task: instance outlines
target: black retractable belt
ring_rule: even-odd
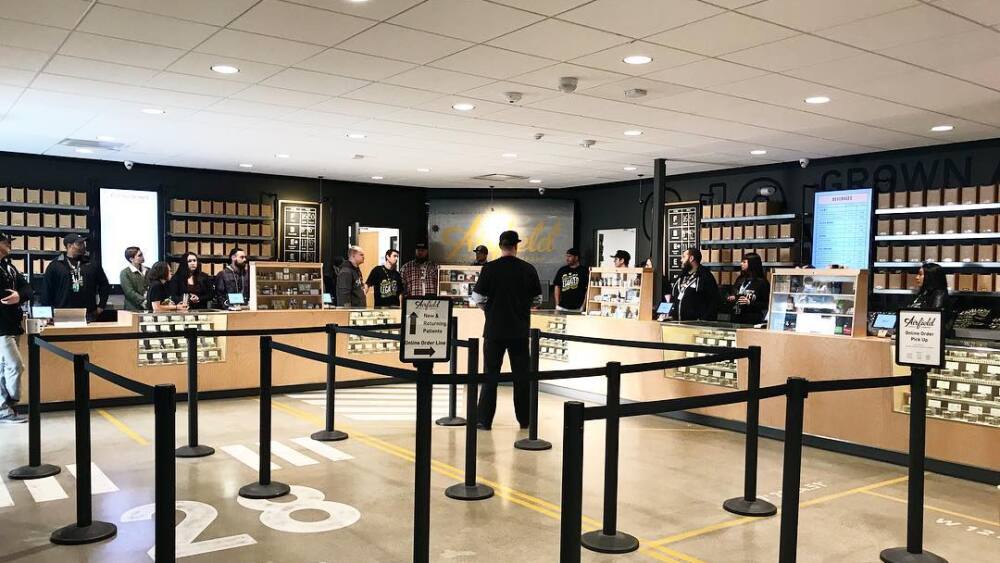
[[[538,438],[538,402],[539,386],[538,379],[534,378],[529,383],[529,437],[515,441],[514,447],[521,450],[532,451],[541,451],[551,449],[553,444],[545,440]],[[539,329],[530,329],[530,372],[537,373],[539,368],[540,336],[541,332]]]
[[[327,342],[326,382],[325,397],[326,401],[325,424],[324,430],[318,431],[310,435],[311,439],[319,441],[341,441],[348,438],[348,434],[335,429],[335,415],[336,355],[338,325],[330,324],[326,326]]]
[[[748,388],[749,396],[746,409],[746,427],[744,493],[742,497],[738,497],[726,500],[723,506],[725,510],[739,515],[761,517],[777,514],[777,507],[771,503],[756,497],[758,455],[760,386],[761,348],[757,346],[751,346],[749,350],[748,373]]]
[[[468,342],[468,362],[467,373],[468,381],[466,391],[466,433],[465,456],[465,481],[446,488],[445,495],[452,499],[471,501],[488,499],[494,495],[494,491],[491,487],[478,483],[476,479],[477,469],[477,444],[478,434],[477,425],[478,417],[477,392],[478,386],[476,382],[479,370],[479,339],[471,338]]]
[[[435,423],[441,426],[462,426],[466,425],[466,419],[457,416],[457,383],[450,383],[448,389],[449,393],[448,416],[437,419]],[[449,374],[454,377],[457,373],[458,359],[457,355],[458,347],[458,317],[452,317],[451,334],[452,347],[451,352],[451,358],[449,364]],[[466,399],[468,402],[469,398],[467,395]]]

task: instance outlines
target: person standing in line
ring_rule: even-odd
[[[176,303],[184,302],[184,295],[188,296],[187,303],[190,309],[196,310],[201,309],[207,309],[215,293],[213,279],[202,271],[198,256],[192,252],[188,252],[183,255],[176,272],[171,279],[171,294]]]
[[[23,334],[22,323],[23,314],[22,304],[28,302],[32,296],[31,285],[12,263],[9,257],[11,250],[11,237],[5,233],[0,233],[0,424],[17,424],[27,422],[27,416],[16,414],[15,407],[20,398],[20,378],[23,371],[23,362],[19,350],[20,335]]]
[[[421,241],[416,244],[415,258],[402,266],[400,273],[404,281],[404,290],[407,297],[415,296],[438,295],[438,266],[429,259],[428,243]]]
[[[488,262],[488,256],[489,252],[488,248],[484,245],[478,245],[474,250],[475,255],[475,259],[470,265],[477,266],[482,266]]]
[[[669,314],[672,318],[683,321],[696,320],[715,321],[721,298],[720,292],[715,279],[706,268],[701,267],[702,255],[699,249],[692,247],[683,251],[681,257],[682,274],[678,278],[673,285],[671,293],[671,301],[674,305]]]
[[[235,246],[229,253],[230,264],[217,274],[215,281],[216,304],[221,308],[227,308],[231,306],[229,294],[242,294],[244,303],[249,303],[250,283],[247,256],[244,250]]]
[[[173,287],[171,283],[171,269],[169,263],[162,261],[158,261],[150,268],[147,276],[149,283],[146,299],[148,306],[148,311],[156,313],[188,310],[188,304],[174,302]]]
[[[588,285],[588,271],[580,264],[579,251],[575,248],[571,248],[566,251],[565,258],[565,265],[557,270],[554,281],[556,309],[560,311],[581,311],[585,303]]]
[[[88,321],[96,321],[106,307],[110,291],[110,285],[102,268],[88,260],[86,256],[86,236],[72,232],[64,237],[65,252],[50,263],[43,275],[43,291],[40,297],[41,304],[55,308],[86,308]]]
[[[337,277],[336,289],[338,305],[356,308],[364,308],[366,304],[366,289],[359,267],[364,261],[365,257],[363,249],[358,246],[350,246],[347,259],[344,263]]]
[[[631,257],[630,253],[624,250],[617,250],[615,254],[612,257],[614,261],[614,268],[628,268]]]
[[[366,280],[366,285],[374,291],[374,307],[379,308],[400,306],[400,300],[404,287],[404,281],[397,268],[399,253],[396,249],[388,249],[385,254],[384,264],[373,269]]]
[[[144,256],[140,248],[135,246],[130,246],[125,250],[124,255],[129,265],[120,272],[119,278],[124,296],[124,308],[128,311],[140,312],[145,310],[145,296],[148,285],[146,275],[149,269],[144,266]]]
[[[516,256],[520,240],[517,231],[505,231],[500,236],[501,257],[488,263],[483,267],[470,299],[472,303],[481,306],[485,312],[484,337],[484,371],[488,374],[500,374],[504,353],[508,355],[514,379],[514,398],[515,414],[521,429],[528,428],[530,414],[529,410],[530,392],[529,383],[518,376],[530,370],[529,353],[530,310],[542,303],[541,287],[537,271],[532,265]],[[497,382],[483,384],[479,399],[478,428],[490,431],[496,410],[497,392]]]
[[[726,300],[731,310],[731,316],[732,322],[743,324],[756,324],[764,322],[769,302],[770,285],[766,277],[760,256],[755,253],[747,253],[742,257],[740,274],[735,281]]]

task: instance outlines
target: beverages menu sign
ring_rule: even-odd
[[[896,349],[896,364],[903,366],[931,368],[932,367],[940,368],[945,366],[944,347],[944,316],[941,310],[899,310]]]
[[[279,200],[279,254],[281,262],[306,262],[315,263],[321,261],[321,240],[320,225],[322,210],[322,204],[313,202],[307,202],[284,200]]]

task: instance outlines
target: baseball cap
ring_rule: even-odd
[[[83,242],[87,241],[87,236],[82,234],[70,233],[64,237],[64,245],[68,246],[69,245],[74,244],[78,242]]]
[[[611,257],[614,258],[618,258],[623,259],[626,261],[630,261],[631,257],[630,253],[626,251],[622,250],[617,250],[615,254]]]
[[[12,242],[12,238],[8,233],[0,231],[0,242],[8,242],[8,243]]]
[[[567,250],[565,254],[574,256],[579,257],[580,255],[578,249],[574,247]]]
[[[476,253],[488,253],[488,248],[484,245],[478,245],[478,246],[474,248],[473,252]]]
[[[416,243],[415,248],[419,250],[424,248],[424,250],[428,249],[428,245],[427,242],[422,241]]]
[[[509,230],[501,233],[499,238],[499,242],[500,246],[512,246],[521,242],[522,242],[517,232],[515,231]]]

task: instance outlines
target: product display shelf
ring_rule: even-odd
[[[700,220],[702,224],[714,224],[718,223],[722,224],[729,223],[756,223],[787,222],[797,220],[797,215],[788,213],[777,214],[756,216],[727,217],[704,217]]]
[[[472,291],[479,277],[481,266],[441,265],[438,271],[438,296],[446,296],[451,298],[456,306],[462,306],[467,307],[472,306],[470,300]]]
[[[768,315],[768,329],[795,333],[864,337],[867,316],[868,274],[867,270],[830,269],[777,269],[772,274],[770,303]]]
[[[674,379],[690,381],[709,385],[725,387],[734,389],[738,387],[737,365],[735,359],[708,364],[695,366],[684,366],[671,370],[666,370],[666,376]],[[736,331],[727,329],[703,328],[693,338],[693,343],[701,345],[736,347]],[[703,357],[708,354],[696,352],[685,352],[683,357]]]
[[[565,362],[569,362],[568,346],[568,342],[564,340],[551,338],[540,338],[539,345],[539,357],[543,359],[547,359]],[[566,317],[558,317],[547,320],[547,325],[545,332],[564,334],[566,333]]]
[[[63,247],[62,238],[69,233],[88,234],[90,208],[87,204],[87,193],[82,191],[53,190],[18,187],[0,187],[0,230],[12,235],[11,261],[18,270],[28,278],[41,276],[51,260],[60,254]]]
[[[631,319],[652,320],[652,270],[640,268],[590,268],[586,308],[586,315]]]
[[[793,213],[781,213],[778,203],[766,202],[748,202],[746,203],[703,205],[700,232],[703,261],[701,265],[710,269],[718,284],[723,287],[732,285],[738,276],[742,255],[752,252],[759,254],[766,268],[795,267],[799,257],[798,236],[801,228],[799,216]]]
[[[394,340],[371,338],[350,334],[348,338],[348,353],[354,355],[362,355],[384,353],[398,353],[399,347],[399,342]],[[370,311],[350,311],[349,316],[349,327],[362,327],[394,324],[394,318],[392,314],[386,311],[374,310]],[[395,335],[399,335],[399,329],[386,329],[382,331]]]
[[[322,263],[250,262],[250,308],[254,310],[322,309],[323,280]]]
[[[188,359],[187,340],[177,334],[185,329],[194,328],[204,331],[226,329],[226,316],[223,314],[199,313],[152,313],[142,314],[139,324],[139,331],[149,336],[138,341],[138,367],[165,365],[186,364]],[[198,363],[221,362],[225,360],[225,337],[199,337],[197,345]],[[172,333],[164,337],[163,333]]]
[[[167,215],[171,217],[186,218],[199,218],[221,220],[246,221],[259,222],[270,222],[274,221],[274,217],[270,215],[266,216],[254,216],[234,215],[220,214],[168,211]]]

